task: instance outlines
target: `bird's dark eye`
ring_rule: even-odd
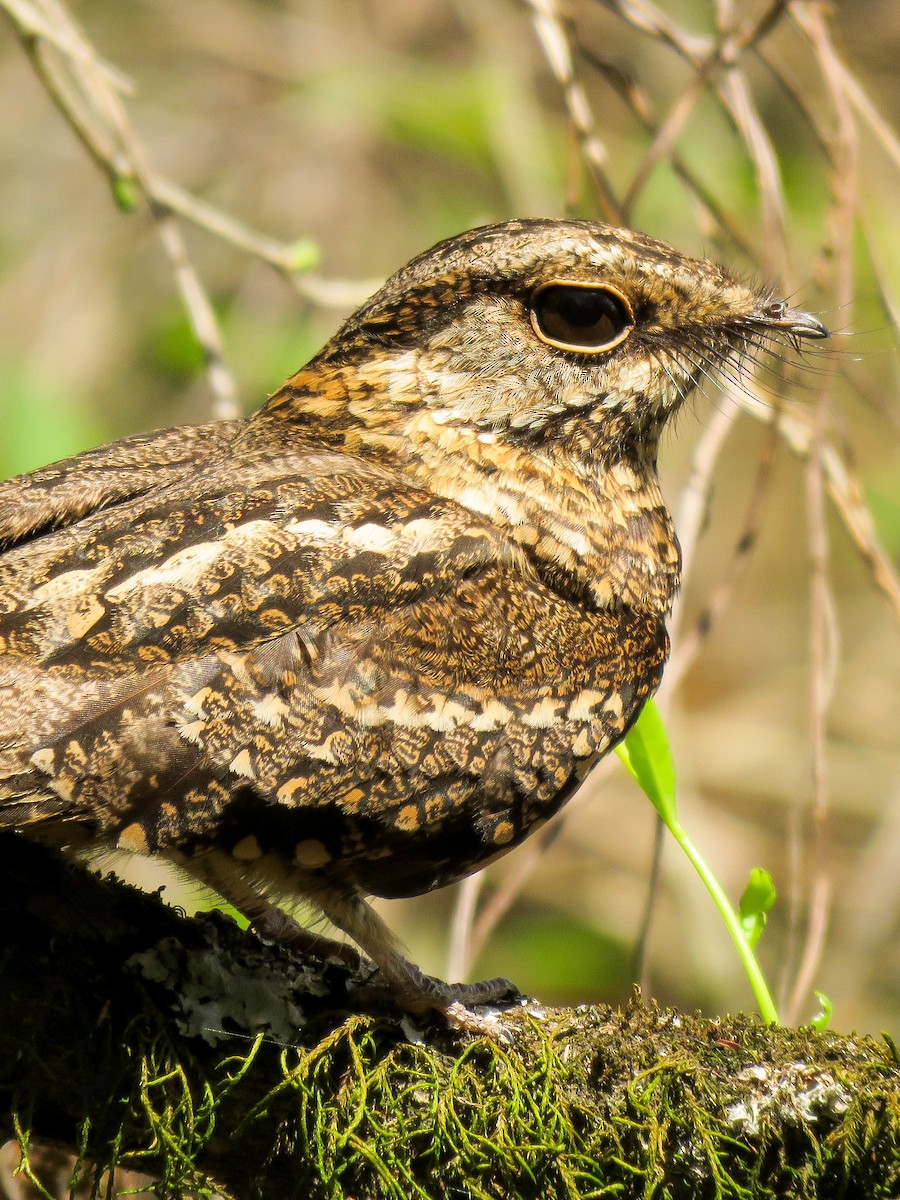
[[[545,342],[558,348],[584,353],[597,353],[607,351],[622,342],[634,328],[634,317],[627,299],[615,289],[578,283],[551,282],[540,287],[533,293],[530,306],[531,323],[538,336]]]

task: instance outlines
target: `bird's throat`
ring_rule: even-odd
[[[594,445],[592,421],[581,423],[578,438],[514,442],[500,434],[457,423],[443,422],[421,404],[392,407],[377,395],[358,394],[351,405],[342,371],[304,370],[294,377],[253,420],[257,433],[283,436],[287,414],[294,433],[321,445],[381,461],[509,530],[543,580],[562,595],[597,608],[627,607],[640,612],[664,614],[671,608],[680,577],[680,552],[670,517],[661,495],[655,467],[655,438],[610,437],[611,414],[604,423],[603,445]]]
[[[680,553],[671,518],[663,502],[653,461],[632,462],[625,458],[597,461],[556,444],[517,446],[464,427],[436,424],[428,413],[419,412],[407,422],[403,468],[436,491],[508,528],[545,582],[559,592],[598,608],[630,607],[636,611],[667,614],[679,583]]]

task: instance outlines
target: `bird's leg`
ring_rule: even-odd
[[[261,938],[320,959],[337,958],[353,970],[358,969],[362,960],[355,947],[307,929],[292,916],[276,905],[260,898],[258,915],[250,917],[245,909],[240,910],[251,920],[251,927]]]
[[[179,864],[188,866],[191,874],[215,891],[250,921],[251,928],[262,938],[319,959],[337,958],[352,969],[359,969],[361,956],[355,947],[309,930],[250,884],[239,865],[231,856],[211,851],[189,860],[178,859]]]
[[[449,984],[424,972],[399,952],[396,939],[382,919],[359,894],[340,889],[306,873],[280,872],[270,863],[270,882],[274,891],[293,896],[303,895],[318,907],[332,924],[347,934],[379,970],[395,1003],[412,1013],[441,1012],[455,1025],[477,1032],[491,1032],[469,1006],[489,1003],[519,995],[517,987],[502,977],[480,982]],[[255,877],[247,873],[246,866],[227,854],[212,850],[196,857],[177,860],[247,917],[256,931],[276,943],[322,958],[335,956],[357,968],[361,957],[355,948],[310,932],[266,897]]]
[[[506,998],[512,998],[520,994],[514,984],[502,977],[470,984],[460,983],[450,984],[427,974],[398,952],[396,939],[382,919],[363,898],[356,893],[322,889],[314,895],[315,902],[334,925],[348,933],[379,969],[397,1002],[411,1012],[440,1011],[460,1026],[481,1030],[483,1024],[476,1015],[468,1012],[469,1005],[487,1004]]]

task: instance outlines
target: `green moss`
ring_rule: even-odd
[[[633,1002],[624,1010],[517,1008],[502,1014],[494,1039],[365,1009],[376,1002],[341,964],[315,965],[258,942],[222,917],[189,921],[146,896],[61,865],[41,848],[0,837],[0,918],[7,933],[0,947],[0,1118],[16,1131],[27,1157],[32,1135],[70,1145],[77,1156],[75,1175],[100,1189],[107,1167],[136,1164],[157,1179],[159,1196],[208,1195],[286,1200],[467,1200],[570,1200],[602,1196],[662,1200],[884,1198],[900,1195],[900,1070],[892,1043],[769,1027],[748,1016],[711,1021]],[[143,970],[175,937],[182,951],[168,972]],[[265,969],[273,982],[262,1005],[255,985],[233,994]],[[222,1029],[197,1028],[197,1009],[218,1014]],[[272,1017],[273,1004],[291,1014],[291,1027]],[[198,972],[213,957],[221,970]],[[43,888],[27,890],[22,883],[38,878]]]
[[[765,1029],[749,1019],[717,1025],[634,1005],[623,1015],[599,1009],[510,1015],[511,1044],[480,1038],[438,1048],[399,1039],[394,1023],[354,1015],[309,1048],[278,1048],[259,1037],[246,1054],[227,1056],[199,1084],[194,1064],[179,1063],[163,1040],[142,1050],[138,1105],[122,1109],[121,1137],[101,1152],[105,1163],[127,1151],[130,1162],[146,1158],[163,1195],[209,1194],[218,1187],[199,1168],[208,1152],[237,1186],[233,1195],[326,1198],[357,1196],[395,1200],[467,1197],[479,1200],[596,1197],[819,1197],[844,1195],[852,1179],[853,1195],[896,1196],[900,1108],[890,1056],[863,1042],[848,1062],[845,1040]],[[253,1166],[235,1171],[232,1156],[265,1147]],[[90,1156],[99,1155],[84,1127]],[[260,1096],[260,1078],[274,1080]],[[867,1173],[872,1190],[858,1190]]]

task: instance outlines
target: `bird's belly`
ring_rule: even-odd
[[[222,811],[212,838],[200,837],[198,851],[212,844],[244,862],[248,874],[267,873],[273,856],[280,861],[279,875],[315,876],[365,893],[389,898],[422,894],[458,880],[508,852],[554,814],[578,786],[598,757],[622,734],[622,720],[610,713],[590,721],[566,722],[530,731],[507,729],[473,739],[447,733],[437,736],[431,754],[421,757],[418,770],[408,770],[402,775],[375,772],[367,781],[337,780],[331,800],[315,805],[263,804],[250,786],[235,795]]]

